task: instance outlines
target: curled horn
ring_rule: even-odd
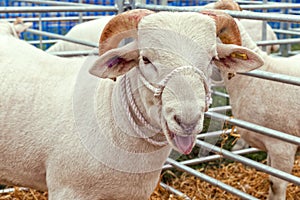
[[[215,19],[216,29],[216,33],[217,35],[221,40],[224,44],[235,44],[241,46],[241,38],[238,26],[237,25],[233,18],[229,15],[228,14],[218,10],[205,10],[200,12],[200,13],[207,15]]]
[[[219,0],[219,1],[215,3],[214,8],[214,9],[225,10],[231,10],[242,11],[242,9],[235,1],[231,0]]]
[[[99,53],[100,55],[111,49],[116,48],[121,40],[125,38],[133,37],[136,38],[137,36],[137,27],[139,22],[143,17],[153,13],[155,12],[149,10],[143,9],[134,9],[136,10],[131,10],[115,16],[115,17],[111,19],[107,25],[105,27],[101,35],[101,37],[99,43]]]

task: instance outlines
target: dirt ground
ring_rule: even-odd
[[[266,199],[269,184],[268,179],[268,175],[250,167],[245,166],[239,163],[231,163],[229,164],[197,169],[200,171],[223,182],[254,196],[260,199]],[[168,176],[168,180],[167,184],[181,191],[189,196],[193,200],[238,200],[239,198],[233,195],[207,183],[186,173],[183,173],[179,175],[171,171],[163,171],[164,176]],[[0,200],[47,200],[47,192],[39,192],[34,190],[22,191],[16,187],[16,191],[12,193],[8,193],[0,194]],[[181,200],[183,199],[167,191],[160,187],[158,187],[151,196],[149,200]],[[287,190],[287,200],[300,200],[300,187],[290,183]],[[293,171],[293,174],[300,177],[300,157],[297,157]]]

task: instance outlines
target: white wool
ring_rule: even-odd
[[[78,199],[82,200],[99,199],[140,200],[148,199],[158,182],[162,167],[172,147],[184,153],[190,152],[195,143],[196,134],[202,131],[207,92],[204,87],[205,79],[192,71],[171,77],[166,84],[160,97],[154,97],[154,93],[143,85],[140,78],[142,73],[154,86],[168,74],[180,67],[188,65],[190,70],[198,67],[205,74],[210,74],[211,62],[219,50],[225,57],[238,50],[252,57],[252,69],[261,65],[261,59],[250,50],[233,45],[216,46],[215,22],[209,17],[194,13],[164,13],[149,15],[140,21],[137,40],[123,47],[113,49],[100,56],[85,58],[61,58],[53,56],[9,35],[0,35],[0,131],[0,184],[25,186],[48,191],[49,200],[69,200]],[[131,124],[126,114],[127,110],[123,109],[124,100],[119,89],[124,89],[121,80],[127,76],[133,91],[132,99],[146,120],[151,124],[159,127],[162,131],[155,134],[151,139],[158,140],[167,140],[170,145],[162,147],[155,145],[142,138],[135,136],[131,128],[127,129]],[[241,68],[248,64],[247,60],[233,58],[234,66],[224,58],[224,63],[230,68]],[[158,35],[154,36],[143,30],[144,27],[154,30],[161,29]],[[139,66],[130,66],[131,60],[139,60]],[[144,62],[141,56],[148,56],[153,63]],[[115,77],[124,74],[115,82],[104,77]],[[134,115],[133,119],[138,126],[144,126]],[[92,65],[90,72],[101,78],[96,78],[87,72]],[[134,114],[130,108],[129,113]],[[155,48],[156,54],[151,47]]]
[[[237,75],[229,80],[224,76],[226,88],[230,96],[230,102],[233,114],[236,118],[244,120],[263,126],[280,131],[288,133],[292,135],[300,136],[300,114],[299,116],[300,104],[299,98],[300,94],[300,87],[291,85],[247,76]],[[239,128],[238,131],[246,142],[252,146],[264,150],[268,152],[268,165],[284,171],[290,173],[293,166],[294,157],[297,149],[296,145],[288,143],[243,129]],[[272,57],[267,55],[259,49],[251,39],[240,23],[239,26],[242,36],[242,45],[258,52],[264,58],[265,65],[258,69],[270,72],[293,76],[300,77],[300,62],[287,58],[282,58]],[[270,176],[271,183],[269,194],[269,198],[273,200],[285,199],[287,182]]]
[[[74,26],[65,36],[73,39],[77,39],[83,41],[96,43],[97,44],[100,38],[103,29],[113,16],[104,16],[104,17],[79,24]],[[91,47],[74,43],[60,40],[54,44],[45,51],[50,52],[72,51],[87,50],[91,50],[94,48],[92,47]]]

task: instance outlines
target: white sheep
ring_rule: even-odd
[[[229,80],[224,72],[223,74],[225,85],[230,97],[230,102],[234,117],[276,130],[288,133],[292,135],[300,136],[300,112],[300,103],[299,99],[300,93],[300,87],[288,84],[272,81],[240,75],[235,76]],[[238,132],[245,141],[252,146],[268,152],[268,164],[273,167],[281,170],[290,173],[293,167],[295,154],[297,150],[297,145],[292,144],[244,129],[238,127]],[[239,21],[236,20],[241,34],[242,42],[242,46],[249,48],[258,53],[263,59],[265,64],[258,69],[270,72],[293,76],[300,77],[300,62],[287,58],[281,58],[269,56],[264,52],[260,50]],[[286,200],[286,192],[287,182],[278,178],[270,176],[270,186],[268,199],[273,200]],[[227,0],[219,2],[226,2],[222,5],[237,3]]]
[[[83,41],[98,43],[100,37],[103,29],[113,16],[103,16],[101,18],[82,23],[75,26],[64,36],[75,39],[79,39]],[[87,50],[91,50],[94,48],[89,46],[74,43],[66,41],[60,40],[54,44],[45,51],[49,52],[53,52],[70,51]]]
[[[116,16],[106,26],[101,37],[100,57],[82,58],[61,58],[50,55],[10,36],[0,34],[0,109],[0,184],[19,185],[49,191],[49,200],[79,200],[102,199],[139,200],[148,199],[159,180],[161,169],[172,147],[182,153],[187,154],[191,151],[195,143],[196,134],[202,130],[204,113],[209,103],[209,86],[207,78],[210,74],[212,61],[222,69],[232,72],[245,71],[259,67],[263,64],[261,58],[246,48],[238,46],[240,40],[234,20],[228,14],[217,14],[211,17],[205,14],[168,12],[153,13],[152,11],[136,9]],[[117,47],[119,42],[126,37],[134,37],[134,41],[122,47]],[[227,44],[217,44],[216,35]],[[91,63],[90,73],[101,78],[96,78],[86,72]],[[106,78],[117,78],[116,82]],[[250,59],[244,60],[244,55]]]
[[[263,22],[258,20],[244,19],[240,19],[241,24],[243,25],[245,29],[253,40],[256,42],[262,41],[262,26]],[[216,9],[216,7],[219,9],[236,10],[242,11],[240,10],[242,10],[239,5],[234,5],[230,7],[229,8],[226,4],[227,7],[222,7],[222,5],[221,4],[217,2],[218,3],[212,3],[205,5],[205,8],[208,9]],[[266,40],[276,40],[278,39],[277,36],[270,25],[268,23],[266,26]],[[279,50],[280,46],[278,45],[267,45],[266,47],[266,51],[269,55],[270,54]],[[260,47],[261,49],[263,48],[261,47]]]
[[[300,131],[299,127],[300,123],[300,103],[299,99],[300,93],[300,87],[292,85],[261,79],[238,75],[230,80],[225,80],[226,88],[230,96],[230,100],[233,114],[236,118],[245,120],[263,126],[294,135],[300,136]],[[297,150],[297,146],[293,144],[288,143],[243,129],[239,129],[242,138],[249,144],[254,147],[264,150],[268,152],[268,164],[273,167],[284,171],[290,173],[293,167],[295,154]],[[265,65],[258,69],[270,72],[300,77],[300,62],[294,61],[288,58],[282,58],[272,57],[267,55],[254,46],[251,48],[264,58]],[[286,192],[287,182],[277,178],[270,176],[270,182],[269,199],[274,200],[282,200],[286,199]],[[246,31],[240,29],[243,41],[243,46],[248,48],[255,44],[250,38],[247,38]]]
[[[25,31],[25,30],[33,25],[31,24],[33,23],[29,22],[24,23],[22,19],[23,18],[18,18],[12,23],[7,22],[9,21],[4,20],[0,20],[0,34],[8,34],[12,35],[17,38],[19,38],[21,33]]]
[[[240,19],[241,24],[243,25],[245,29],[252,39],[253,41],[257,42],[262,41],[262,27],[263,21],[246,19]],[[278,40],[278,39],[275,33],[272,28],[269,24],[267,24],[266,29],[266,40]],[[270,45],[266,46],[266,51],[269,55],[270,54],[279,50],[280,46],[281,45]],[[261,47],[260,47],[261,49],[263,48]]]

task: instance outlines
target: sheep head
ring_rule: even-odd
[[[208,107],[209,88],[208,81],[212,68],[211,64],[218,56],[219,50],[223,58],[217,61],[217,65],[222,69],[229,71],[237,71],[253,58],[252,69],[261,66],[262,62],[256,54],[245,48],[238,46],[241,42],[237,26],[231,17],[223,13],[178,13],[164,12],[156,13],[146,10],[134,10],[118,15],[115,19],[108,23],[103,32],[100,41],[100,56],[89,72],[101,78],[113,78],[126,73],[133,68],[130,74],[134,74],[133,78],[144,77],[150,85],[160,88],[160,93],[155,96],[152,91],[143,85],[138,89],[139,99],[145,109],[146,114],[152,122],[161,127],[165,136],[172,147],[182,153],[186,154],[190,153],[195,143],[197,133],[202,132],[204,113]],[[129,37],[133,37],[134,41],[122,47],[118,47],[118,43],[123,39]],[[225,44],[218,45],[217,40],[218,36]]]

